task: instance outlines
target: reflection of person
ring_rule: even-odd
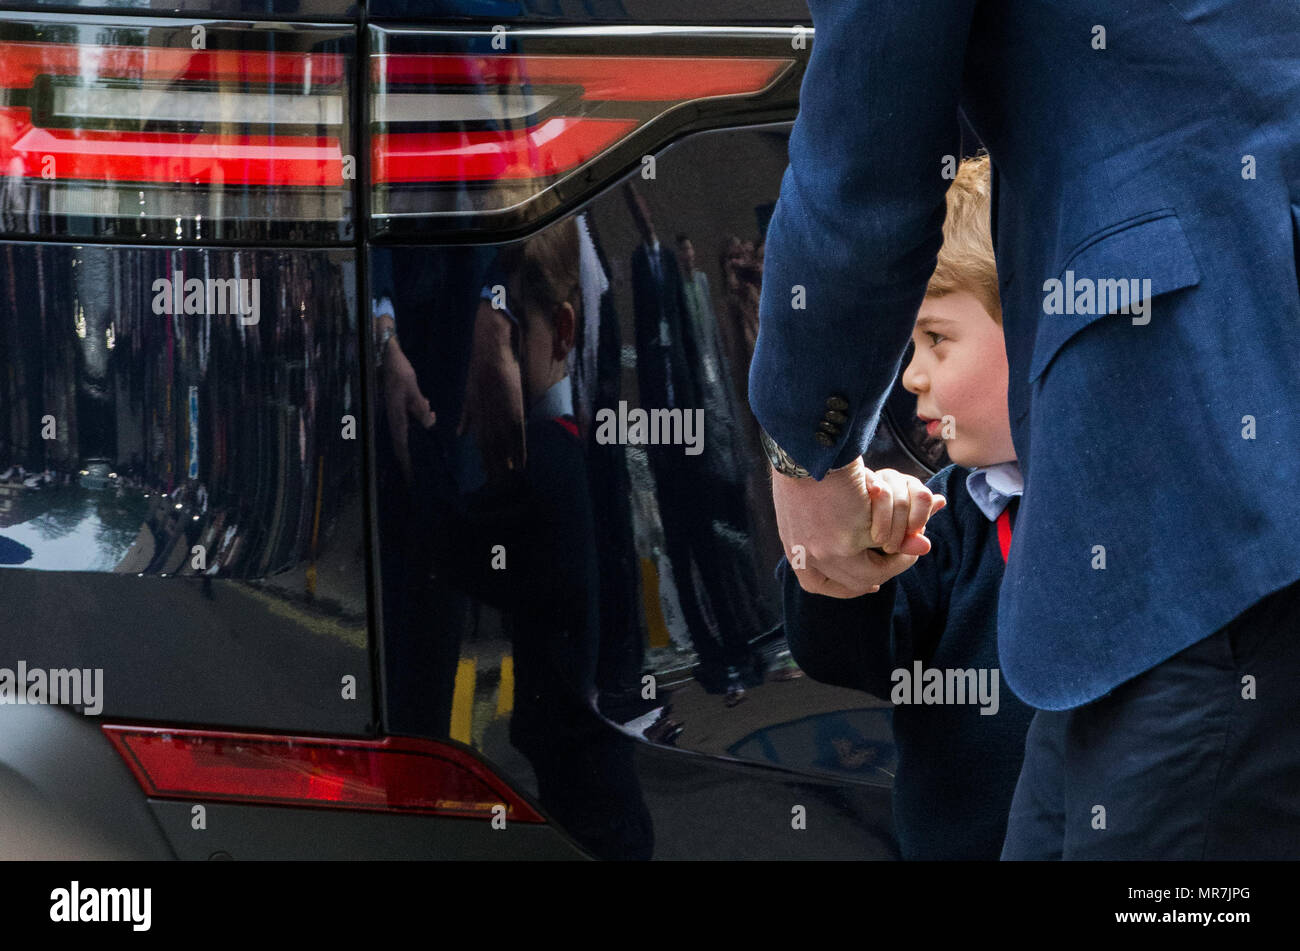
[[[732,378],[714,309],[707,275],[695,266],[694,244],[686,234],[677,234],[676,244],[683,295],[682,317],[698,362],[689,368],[695,375],[697,392],[706,416],[708,436],[702,446],[703,466],[716,489],[711,527],[731,580],[727,596],[749,631],[767,630],[766,585],[759,587],[760,576],[766,579],[779,551],[773,524],[770,547],[766,536],[757,537],[770,519],[762,517],[771,512],[766,485],[749,458],[744,417],[752,418],[748,405],[737,401],[732,388]],[[761,573],[755,565],[756,548],[761,556],[771,556]],[[755,439],[753,451],[759,450]]]
[[[732,385],[738,401],[736,417],[743,434],[743,442],[749,462],[749,474],[746,480],[750,509],[754,514],[754,547],[766,566],[776,564],[782,550],[770,496],[770,484],[766,473],[761,468],[763,456],[758,425],[750,408],[748,396],[748,375],[759,325],[759,304],[762,279],[762,243],[753,251],[753,243],[732,235],[723,244],[719,259],[724,297],[723,317],[719,324],[720,337],[730,365]]]
[[[474,327],[473,345],[465,394],[465,407],[457,435],[473,434],[486,481],[491,484],[498,484],[526,464],[527,445],[524,435],[524,404],[515,360],[512,330],[504,309],[492,306],[489,294],[479,301]]]
[[[1025,477],[1023,503],[999,603],[999,659],[1007,685],[1037,708],[1008,828],[1005,858],[1300,858],[1300,792],[1286,778],[1300,772],[1300,616],[1300,453],[1300,417],[1290,410],[1300,398],[1300,298],[1295,247],[1300,230],[1300,86],[1294,81],[1300,7],[1288,2],[1219,5],[1207,16],[1179,4],[1150,5],[1136,18],[1119,2],[882,4],[812,0],[816,34],[780,197],[768,229],[760,334],[750,375],[751,403],[772,444],[774,502],[783,539],[822,553],[809,568],[849,586],[867,555],[863,453],[895,375],[940,243],[945,169],[959,149],[958,104],[995,160],[993,232],[1002,277],[1012,436]],[[1243,91],[1245,109],[1219,109],[1226,87]],[[1248,313],[1259,326],[1246,333],[1227,313]],[[1059,306],[1057,282],[1071,286],[1070,307]],[[1123,108],[1098,105],[1122,89]]]
[[[707,454],[687,455],[682,445],[648,445],[646,449],[655,481],[666,546],[684,617],[701,664],[697,678],[707,691],[741,697],[745,687],[763,682],[766,667],[760,653],[750,647],[747,633],[738,608],[742,597],[730,570],[726,546],[721,543],[713,522],[740,496],[734,485],[720,481],[707,467]],[[693,411],[704,406],[696,371],[705,363],[689,323],[679,268],[673,251],[659,242],[646,201],[630,183],[624,189],[630,212],[642,239],[632,256],[632,282],[637,343],[637,373],[642,408]],[[714,639],[703,611],[701,597],[706,592],[717,622],[720,642]],[[692,574],[692,560],[700,572],[704,591],[699,591]]]
[[[600,234],[588,214],[576,216],[580,243],[579,272],[582,291],[582,329],[573,351],[573,399],[580,435],[584,435],[600,574],[600,630],[597,675],[601,712],[616,722],[627,723],[662,705],[660,701],[641,698],[646,639],[643,632],[639,596],[639,568],[632,514],[632,486],[628,471],[626,447],[618,441],[601,441],[592,420],[597,409],[616,407],[621,396],[622,340],[620,324],[608,278],[609,270]]]
[[[584,846],[603,858],[650,858],[653,832],[632,764],[635,743],[601,718],[596,707],[596,675],[600,630],[599,576],[594,520],[582,440],[577,425],[567,361],[580,328],[578,233],[570,219],[536,235],[502,262],[508,284],[522,289],[506,295],[506,307],[520,331],[520,381],[526,419],[527,460],[522,469],[490,483],[469,498],[465,509],[452,515],[447,543],[440,552],[440,571],[475,596],[508,612],[515,669],[514,709],[510,725],[511,740],[533,765],[542,806]]]
[[[472,620],[473,604],[466,594],[432,571],[435,541],[446,537],[447,510],[459,498],[458,465],[475,440],[455,438],[455,428],[465,413],[469,375],[483,371],[473,364],[480,289],[494,253],[490,249],[456,248],[432,256],[422,249],[375,249],[371,254],[373,328],[379,387],[377,455],[379,527],[388,723],[394,732],[436,737],[448,737],[461,641]],[[484,348],[477,357],[489,363],[495,354]]]
[[[722,272],[725,309],[723,322],[736,384],[736,391],[743,402],[748,403],[748,375],[759,328],[759,307],[761,291],[761,272],[746,250],[746,243],[733,234],[727,240],[719,257],[720,268]]]
[[[683,233],[677,236],[677,262],[680,268],[683,332],[689,333],[699,364],[688,368],[697,378],[696,390],[709,422],[708,438],[701,449],[708,467],[715,478],[733,484],[741,482],[739,435],[736,430],[736,415],[730,395],[730,381],[727,377],[728,364],[723,354],[707,275],[695,266],[694,243]]]
[[[427,399],[420,390],[417,376],[396,335],[396,320],[391,300],[383,296],[374,307],[373,325],[376,336],[376,359],[383,377],[380,389],[385,398],[384,406],[395,454],[402,473],[408,481],[413,480],[408,435],[412,420],[426,427],[434,425],[436,418]]]
[[[914,356],[903,375],[904,386],[917,396],[917,415],[957,427],[948,447],[953,462],[926,484],[948,502],[925,526],[933,550],[923,558],[895,554],[883,560],[902,572],[882,582],[878,592],[847,599],[804,592],[786,560],[781,563],[786,609],[786,631],[794,659],[815,679],[895,699],[893,725],[899,760],[893,786],[893,812],[904,859],[994,860],[999,857],[1032,709],[997,686],[997,600],[1020,487],[1006,404],[1006,366],[995,264],[988,229],[989,192],[987,159],[963,163],[949,192],[943,246],[913,331]],[[913,674],[918,660],[924,669],[975,671],[989,692],[954,702],[914,705],[910,690],[897,697],[894,670]],[[917,481],[892,470],[878,470],[875,476],[909,484],[924,515],[930,498]],[[894,497],[909,498],[907,487]]]

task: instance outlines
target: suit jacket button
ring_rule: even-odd
[[[819,423],[819,430],[832,436],[833,437],[838,436],[841,428],[826,420],[824,420]]]
[[[841,425],[847,421],[847,417],[844,413],[834,410],[828,410],[823,418],[837,425]]]
[[[830,447],[834,445],[835,441],[831,436],[824,432],[819,432],[816,433],[815,437],[818,443],[824,447]]]
[[[849,405],[846,399],[838,395],[833,395],[826,400],[826,405],[829,409],[842,412],[848,409]]]

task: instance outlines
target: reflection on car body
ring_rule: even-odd
[[[4,135],[52,135],[82,177],[45,179],[27,151],[0,184],[0,598],[9,609],[3,656],[104,671],[104,717],[116,732],[50,717],[63,711],[0,709],[0,765],[33,734],[49,749],[38,786],[65,790],[57,808],[84,817],[62,855],[99,836],[121,854],[193,857],[896,857],[888,806],[894,758],[888,701],[802,677],[785,644],[774,568],[782,553],[748,391],[767,222],[778,194],[806,50],[791,50],[788,29],[750,24],[745,4],[713,0],[681,14],[700,29],[626,27],[656,15],[631,3],[568,4],[600,31],[558,27],[529,4],[503,50],[475,4],[446,1],[429,10],[373,0],[366,26],[346,0],[310,0],[311,24],[284,24],[282,0],[269,0],[247,21],[212,25],[208,52],[170,44],[191,22],[139,4],[51,28],[44,12],[0,15],[0,47],[29,43],[5,93],[16,103],[67,86],[59,109],[23,111]],[[209,165],[195,153],[129,170],[79,155],[80,133],[113,139],[127,155],[148,135],[227,135],[239,109],[268,151],[224,151]],[[921,443],[899,390],[869,451],[869,462],[922,475],[942,465],[941,447]],[[155,308],[155,283],[181,275],[258,295],[238,307]],[[207,766],[284,784],[261,798],[236,781],[208,811],[221,816],[202,837],[188,824],[189,806],[213,798]],[[636,409],[693,420],[657,442],[599,422]],[[111,823],[62,776],[76,757],[97,796],[125,817]],[[328,797],[364,773],[375,809],[338,809]],[[803,2],[780,2],[766,19],[807,22]],[[513,835],[497,836],[485,817],[506,802]],[[787,835],[796,804],[820,817],[798,836]],[[172,99],[107,94],[164,82]],[[388,16],[432,22],[436,15],[469,17],[436,32]],[[309,162],[305,179],[278,176],[276,161]],[[364,94],[369,128],[353,130],[353,100]],[[91,100],[126,115],[73,115]],[[320,123],[288,123],[284,116],[310,107]],[[439,765],[407,775],[404,757]],[[135,51],[89,59],[104,44]],[[0,803],[20,798],[0,782]]]

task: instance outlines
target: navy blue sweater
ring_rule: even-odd
[[[893,812],[904,859],[999,859],[1010,807],[1023,756],[1025,735],[1034,710],[1015,697],[997,673],[997,713],[982,714],[978,695],[966,697],[966,703],[899,703],[903,696],[913,701],[922,687],[911,687],[893,672],[903,668],[914,681],[915,663],[945,671],[985,668],[988,686],[997,667],[997,605],[1004,566],[995,523],[988,520],[966,490],[967,469],[950,465],[926,483],[947,498],[948,505],[928,521],[926,532],[933,549],[906,571],[883,585],[877,593],[846,600],[805,593],[783,558],[777,570],[782,582],[786,631],[793,658],[809,676],[826,683],[859,689],[895,703],[893,716],[898,765],[893,792]]]

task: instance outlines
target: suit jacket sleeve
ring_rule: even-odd
[[[945,210],[944,155],[960,156],[958,104],[967,37],[976,0],[881,0],[810,0],[815,34],[779,197],[767,232],[758,339],[749,374],[750,400],[756,418],[773,439],[816,478],[853,460],[866,449],[901,361],[925,288],[935,267]],[[832,446],[823,446],[814,435],[833,393],[849,401],[848,416]]]

